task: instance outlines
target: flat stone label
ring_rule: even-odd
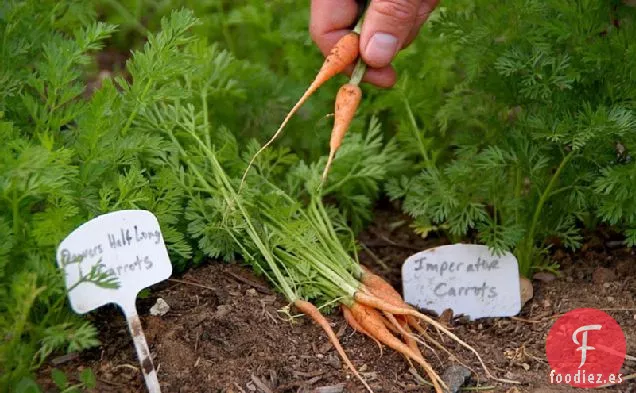
[[[510,253],[498,256],[491,253],[486,245],[457,244],[432,248],[413,255],[407,259],[402,268],[403,289],[405,301],[409,304],[441,314],[445,309],[451,309],[455,315],[463,314],[471,319],[486,317],[504,317],[517,315],[521,309],[519,276],[517,259]]]

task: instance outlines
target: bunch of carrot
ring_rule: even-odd
[[[269,141],[252,157],[242,177],[241,186],[242,186],[249,171],[258,156],[273,143],[276,138],[282,133],[283,129],[290,119],[315,91],[328,81],[345,70],[357,60],[349,82],[342,85],[335,96],[334,121],[330,141],[330,153],[322,177],[322,182],[325,181],[335,155],[341,144],[360,104],[362,97],[362,91],[359,85],[366,70],[366,65],[359,56],[359,33],[361,26],[361,19],[353,31],[345,35],[338,40],[325,59],[321,68],[308,88],[286,116],[280,126]]]
[[[428,324],[438,332],[446,335],[473,353],[481,363],[489,377],[492,377],[476,351],[438,322],[407,304],[396,290],[382,278],[361,265],[348,254],[333,229],[333,225],[319,198],[314,197],[307,208],[299,208],[294,220],[281,220],[268,213],[271,209],[266,205],[259,206],[260,211],[264,212],[265,224],[281,243],[285,251],[280,253],[282,263],[288,272],[305,262],[309,262],[311,273],[299,281],[310,280],[332,299],[339,302],[345,319],[354,330],[371,338],[381,347],[384,345],[402,354],[407,360],[420,366],[428,376],[437,393],[443,393],[447,387],[444,382],[425,358],[418,347],[418,343],[428,348],[435,347],[449,354],[448,350],[436,341],[422,324]],[[294,304],[299,310],[314,320],[325,332],[345,363],[358,378],[369,388],[348,358],[336,336],[323,315],[309,302],[296,300]],[[310,224],[303,226],[311,236],[298,236],[298,221]],[[283,195],[280,190],[276,189],[278,195]],[[289,197],[289,203],[295,202]]]

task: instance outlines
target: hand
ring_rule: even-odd
[[[379,87],[392,87],[396,81],[396,73],[390,63],[398,52],[409,45],[416,37],[422,25],[437,5],[440,0],[371,0],[364,19],[360,36],[360,51],[362,58],[369,67],[363,80]],[[311,0],[311,9],[310,35],[325,57],[334,45],[344,34],[348,33],[357,20],[359,8],[355,0]],[[353,67],[348,70],[349,74]]]

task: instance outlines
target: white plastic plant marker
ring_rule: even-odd
[[[405,302],[409,304],[441,314],[445,309],[451,309],[455,315],[463,314],[471,319],[486,317],[505,317],[517,315],[521,309],[518,263],[515,257],[509,253],[499,256],[493,255],[485,245],[456,244],[432,248],[410,256],[402,267],[402,277]]]
[[[151,212],[143,210],[122,210],[99,216],[80,226],[61,242],[57,251],[57,261],[59,268],[63,269],[65,274],[65,282],[71,306],[76,313],[83,314],[106,304],[114,303],[120,306],[127,320],[149,393],[160,393],[160,387],[135,304],[137,295],[142,289],[169,278],[172,273],[172,268],[157,218]]]

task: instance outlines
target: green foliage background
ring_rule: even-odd
[[[532,268],[551,268],[545,257],[549,239],[558,239],[564,246],[575,249],[581,245],[583,228],[593,229],[602,221],[626,232],[628,245],[633,245],[633,198],[628,191],[635,168],[630,155],[634,145],[636,120],[633,99],[636,86],[633,76],[635,45],[634,9],[616,1],[523,1],[498,3],[483,1],[461,1],[446,9],[432,26],[433,35],[444,38],[448,46],[456,48],[453,68],[459,79],[447,88],[444,98],[428,121],[448,142],[445,159],[431,164],[425,159],[425,169],[417,175],[390,182],[389,191],[393,198],[404,198],[404,209],[424,227],[445,225],[452,236],[464,236],[476,230],[478,240],[498,250],[515,251],[523,274],[529,274]]]
[[[248,159],[272,133],[311,80],[323,60],[308,35],[308,3],[289,0],[255,1],[185,0],[7,1],[0,5],[0,139],[0,227],[0,391],[23,384],[52,353],[81,350],[98,344],[94,327],[68,310],[62,278],[54,263],[56,245],[78,225],[101,213],[128,208],[150,209],[158,217],[177,272],[211,257],[230,261],[242,254],[219,224],[221,204],[197,190],[177,161],[173,137],[187,131],[200,136],[212,147],[229,175],[238,179]],[[400,80],[390,91],[364,86],[364,102],[334,165],[325,193],[333,205],[332,214],[358,232],[372,217],[373,204],[385,193],[414,218],[414,230],[423,234],[439,230],[454,240],[469,239],[491,246],[497,253],[509,249],[518,257],[523,275],[538,269],[556,269],[549,261],[549,247],[556,239],[574,250],[582,243],[582,232],[605,222],[625,234],[629,245],[636,243],[636,201],[631,191],[636,172],[631,156],[635,141],[636,50],[635,9],[616,0],[510,0],[499,2],[480,0],[445,0],[425,26],[419,38],[394,61]],[[317,184],[326,157],[335,90],[346,78],[341,75],[321,89],[290,123],[282,139],[257,161],[257,171],[301,202]],[[84,88],[98,72],[94,55],[105,47],[130,57],[122,74],[118,72],[91,95]],[[250,182],[251,195],[265,195],[261,183]],[[196,160],[196,149],[186,146],[187,152]]]

